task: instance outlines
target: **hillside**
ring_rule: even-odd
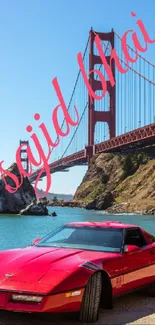
[[[48,198],[46,199],[49,200],[53,200],[54,197],[57,197],[58,201],[59,200],[69,201],[73,199],[73,196],[70,194],[57,194],[48,192],[48,193],[44,195]],[[40,195],[43,196],[44,194],[44,191],[42,190],[37,189]]]
[[[155,208],[155,158],[153,148],[149,153],[145,150],[144,152],[140,152],[124,154],[113,154],[109,153],[105,154],[101,154],[93,158],[80,186],[78,188],[75,194],[72,204],[74,202],[76,206],[82,206],[88,209],[92,209],[105,210],[109,212],[119,213],[124,212],[137,212],[150,213],[154,214]]]

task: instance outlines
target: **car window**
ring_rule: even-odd
[[[139,247],[143,247],[147,245],[146,239],[145,238],[140,230],[141,229],[136,228],[134,229],[128,229],[126,233],[125,242],[124,244],[127,245],[134,245]]]
[[[151,234],[147,232],[146,235],[147,233],[147,235],[150,239],[153,244],[155,241],[155,236],[154,236]]]
[[[52,236],[48,236],[50,237],[46,239],[46,243],[51,242],[49,243],[56,242],[66,240],[73,234],[75,230],[72,228],[66,228],[68,227],[65,228],[61,231],[56,232],[56,233],[54,232]]]
[[[58,247],[84,249],[97,251],[114,252],[120,252],[122,247],[123,237],[123,233],[122,229],[109,228],[95,227],[87,227],[65,226],[60,228],[48,235],[36,244],[36,246],[47,246],[51,247],[53,246]]]

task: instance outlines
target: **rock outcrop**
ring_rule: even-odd
[[[32,200],[34,201],[30,204],[24,209],[20,211],[20,215],[29,215],[44,216],[48,215],[48,210],[46,206],[46,202],[42,202],[38,200]]]
[[[149,153],[146,150],[134,152],[118,154],[106,153],[93,157],[88,169],[81,184],[76,191],[73,201],[67,206],[80,206],[88,209],[103,210],[109,213],[136,213],[155,214],[155,153],[154,147]]]
[[[36,197],[35,192],[27,177],[24,177],[23,182],[20,188],[14,193],[10,193],[6,190],[4,180],[0,178],[0,213],[4,213],[13,214],[11,213],[17,214],[19,213],[21,209],[23,209],[33,201],[31,200],[36,199]],[[17,166],[14,162],[14,164],[12,164],[8,170],[12,173],[15,174],[18,178],[20,181],[20,174]],[[5,179],[7,183],[8,184],[12,186],[16,186],[15,185],[13,181],[10,177],[6,176]]]
[[[50,214],[49,215],[49,216],[56,217],[57,215],[55,211]]]
[[[54,206],[63,206],[61,207],[65,206],[65,203],[68,202],[73,202],[71,201],[58,200],[54,201],[56,200],[49,200],[48,202],[48,206],[51,206],[49,207]]]

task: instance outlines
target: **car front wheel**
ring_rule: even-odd
[[[102,276],[101,272],[95,272],[90,278],[85,288],[85,290],[83,298],[81,305],[80,316],[80,321],[87,322],[95,322],[98,318],[100,303],[102,287]]]

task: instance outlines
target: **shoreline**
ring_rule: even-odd
[[[111,215],[112,214],[127,214],[144,215],[155,215],[155,207],[142,210],[138,210],[134,209],[134,205],[132,210],[127,208],[128,203],[123,203],[119,204],[115,203],[110,207],[104,210],[102,209],[97,209],[89,207],[87,207],[84,203],[76,201],[66,201],[64,202],[59,202],[56,204],[49,204],[48,207],[53,207],[53,208],[57,207],[61,207],[63,208],[67,207],[74,208],[78,208],[86,210],[90,210],[94,211],[103,212],[103,214]]]
[[[114,204],[110,207],[105,210],[101,209],[96,209],[92,207],[88,208],[84,203],[75,201],[65,201],[62,203],[63,202],[58,202],[55,204],[51,204],[51,203],[47,205],[47,209],[52,208],[52,210],[53,210],[58,207],[61,208],[72,208],[74,209],[78,208],[84,210],[94,211],[100,213],[104,215],[143,215],[150,216],[155,215],[155,207],[150,209],[139,210],[133,209],[128,209],[127,207],[127,203],[123,203],[119,204],[116,203]],[[10,212],[6,211],[8,212],[0,212],[0,216],[23,216],[24,214],[23,215],[18,212]],[[32,214],[27,215],[25,214],[27,216],[52,216],[51,212],[46,215]],[[54,210],[53,214],[55,212]]]

